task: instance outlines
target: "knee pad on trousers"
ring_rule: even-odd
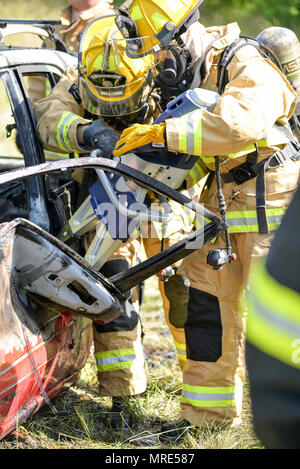
[[[222,327],[220,309],[218,298],[208,293],[190,287],[189,291],[188,312],[188,317],[184,327],[186,339],[187,358],[196,361],[216,362],[222,354]]]
[[[100,333],[122,331],[130,331],[134,329],[137,325],[139,321],[139,317],[132,304],[130,300],[125,300],[127,301],[122,302],[122,315],[110,322],[104,325],[102,325],[95,323],[96,331]]]
[[[130,266],[129,262],[125,259],[113,259],[109,260],[104,264],[100,270],[101,274],[108,278],[119,273],[127,271],[130,267]],[[129,290],[124,294],[127,300],[128,299],[132,296],[132,290]]]
[[[187,312],[189,293],[189,282],[187,278],[177,274],[173,274],[164,284],[164,288],[165,294],[170,304],[169,311],[169,320],[170,324],[176,328],[183,328],[185,323],[187,319]]]
[[[121,303],[122,307],[122,315],[110,322],[104,325],[102,325],[95,323],[96,330],[100,333],[105,332],[128,331],[132,330],[138,325],[139,317],[131,301],[132,292],[133,291],[129,290],[126,295],[126,300]],[[103,266],[100,271],[102,274],[108,278],[118,273],[123,272],[129,269],[130,265],[126,259],[113,259],[106,262]]]

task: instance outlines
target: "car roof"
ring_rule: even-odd
[[[77,58],[67,53],[50,49],[19,48],[11,48],[6,46],[2,47],[0,45],[0,72],[1,68],[14,67],[24,65],[30,65],[34,64],[41,65],[48,65],[50,64],[58,68],[63,72],[70,66],[74,66],[77,62]]]
[[[14,45],[14,39],[20,38],[20,35],[35,35],[40,38],[45,39],[51,37],[51,33],[47,26],[26,24],[7,24],[1,20],[0,31],[0,69],[10,67],[16,67],[24,65],[52,65],[58,68],[63,72],[67,67],[76,65],[77,57],[74,55],[52,49],[37,47],[22,47]],[[5,41],[8,37],[10,45],[6,45]]]

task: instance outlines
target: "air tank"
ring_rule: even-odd
[[[277,57],[287,78],[292,84],[296,90],[299,98],[300,98],[300,43],[295,33],[290,29],[282,27],[276,27],[268,27],[259,34],[256,39],[270,49]],[[298,116],[300,113],[300,99],[298,99],[297,111],[296,112]]]

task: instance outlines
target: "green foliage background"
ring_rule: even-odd
[[[222,24],[237,21],[241,27],[242,31],[246,34],[256,35],[263,29],[268,26],[273,25],[291,28],[299,37],[300,33],[300,0],[205,0],[200,8],[201,18],[201,22],[206,26],[217,24]],[[119,6],[123,0],[114,0],[114,6]]]
[[[239,24],[243,33],[255,36],[264,28],[273,25],[287,27],[291,28],[300,37],[300,0],[205,0],[200,8],[201,22],[206,26],[219,25],[237,21]],[[0,17],[7,18],[56,19],[62,9],[68,5],[68,0],[53,0],[49,1],[41,0],[15,0],[12,2],[5,0],[0,0]],[[115,7],[120,6],[125,0],[112,0]]]

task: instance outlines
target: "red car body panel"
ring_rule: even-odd
[[[92,342],[92,334],[91,321],[86,318],[75,316],[66,312],[51,320],[48,326],[50,330],[49,338],[45,340],[41,335],[34,335],[22,324],[15,313],[10,320],[12,326],[9,333],[5,327],[6,321],[5,312],[1,311],[0,316],[0,440],[12,431],[30,415],[36,412],[44,405],[48,398],[52,399],[66,386],[74,383],[80,371],[89,355]]]

